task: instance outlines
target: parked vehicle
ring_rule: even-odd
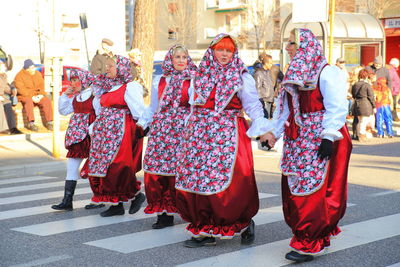
[[[72,69],[80,69],[82,68],[71,66],[63,66],[62,79],[62,86],[60,94],[61,94],[67,89],[70,84],[70,73]],[[35,64],[36,69],[42,74],[42,75],[44,79],[45,74],[45,70],[44,65],[40,64]]]

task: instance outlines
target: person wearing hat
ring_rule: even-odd
[[[376,80],[379,80],[379,78],[383,78],[382,77],[386,79],[386,84],[391,90],[392,88],[392,80],[389,71],[383,64],[383,60],[382,56],[378,55],[380,56],[375,57],[373,62],[374,63],[367,67],[366,68],[367,70],[376,74]]]
[[[106,66],[105,68],[107,58],[110,58],[114,56],[112,49],[114,43],[109,39],[105,38],[103,38],[100,46],[98,49],[96,54],[91,61],[90,70],[93,74],[104,74],[106,71]]]
[[[22,103],[23,111],[24,121],[26,121],[26,128],[33,131],[38,131],[38,127],[34,123],[35,119],[33,110],[34,106],[38,106],[41,111],[44,115],[45,119],[44,123],[45,127],[49,130],[53,130],[53,112],[51,102],[49,98],[45,96],[44,85],[44,80],[40,72],[36,70],[33,62],[30,58],[24,61],[23,69],[15,75],[14,83],[17,90],[17,94],[18,100]]]

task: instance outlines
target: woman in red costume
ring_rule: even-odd
[[[177,192],[176,201],[178,210],[184,220],[190,222],[186,229],[192,238],[185,241],[185,246],[194,248],[206,245],[216,245],[215,238],[230,239],[240,234],[242,244],[251,244],[254,240],[254,223],[252,219],[258,211],[259,207],[258,192],[255,179],[251,143],[250,137],[257,137],[268,132],[261,127],[266,128],[267,121],[264,117],[263,109],[258,97],[255,82],[238,55],[238,48],[232,37],[226,34],[219,34],[212,42],[199,65],[195,80],[195,92],[191,115],[187,118],[186,129],[179,163],[177,168],[176,185]],[[243,115],[243,109],[253,121],[250,129]]]
[[[294,235],[290,243],[291,251],[285,255],[287,259],[297,262],[301,262],[313,260],[313,255],[320,255],[330,244],[330,238],[340,233],[338,223],[345,213],[347,196],[347,181],[348,165],[352,148],[351,140],[346,125],[347,106],[346,99],[347,88],[337,68],[328,65],[323,53],[322,47],[311,31],[307,29],[294,29],[291,33],[286,49],[290,57],[291,61],[282,83],[276,110],[274,114],[269,133],[261,138],[262,142],[268,140],[270,147],[274,145],[277,138],[284,134],[284,143],[283,154],[281,162],[283,210],[286,223],[290,226]]]
[[[181,45],[175,45],[169,49],[162,66],[163,76],[154,79],[151,104],[144,114],[143,118],[138,121],[138,125],[145,129],[151,122],[150,129],[151,129],[144,159],[144,178],[146,195],[148,204],[144,211],[147,214],[158,214],[157,222],[152,225],[152,229],[160,229],[173,225],[174,216],[177,212],[175,201],[175,177],[178,151],[181,145],[181,141],[183,136],[185,119],[190,112],[189,95],[193,93],[193,87],[191,87],[191,81],[195,74],[197,68],[189,56],[187,49]]]
[[[79,168],[82,161],[89,156],[90,144],[90,137],[88,131],[89,127],[94,121],[101,108],[99,101],[94,96],[90,86],[94,79],[94,75],[87,71],[81,70],[72,70],[70,76],[71,86],[59,97],[59,113],[64,116],[73,113],[70,119],[68,128],[66,132],[65,141],[65,146],[68,151],[67,156],[67,172],[65,184],[64,198],[60,204],[52,205],[52,209],[70,211],[73,209],[72,201],[77,182],[80,177],[79,172]],[[101,204],[99,205],[87,205],[86,207],[94,208],[105,207]]]
[[[132,199],[129,213],[132,214],[138,211],[145,198],[144,194],[140,192],[140,182],[136,178],[136,173],[141,170],[141,159],[143,140],[140,136],[143,132],[142,128],[136,125],[136,121],[141,117],[144,110],[143,89],[139,83],[131,82],[132,78],[129,59],[116,55],[116,59],[112,58],[106,60],[106,74],[98,76],[94,83],[93,89],[96,96],[100,96],[101,112],[97,117],[93,127],[92,140],[89,159],[89,172],[90,184],[94,194],[91,202],[98,203],[106,203],[111,204],[109,209],[99,214],[103,217],[125,214],[123,203]]]

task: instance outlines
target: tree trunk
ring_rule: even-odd
[[[143,77],[147,87],[151,92],[151,85],[152,79],[154,54],[155,40],[155,32],[156,10],[156,0],[136,0],[135,8],[134,21],[134,36],[132,46],[132,48],[138,48],[142,53],[142,63],[144,72]]]

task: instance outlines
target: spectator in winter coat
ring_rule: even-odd
[[[399,70],[399,59],[393,57],[390,61],[389,69],[390,77],[392,81],[392,87],[393,107],[392,115],[394,121],[400,121],[397,114],[397,103],[399,99],[398,96],[400,92],[400,80],[398,72]]]

